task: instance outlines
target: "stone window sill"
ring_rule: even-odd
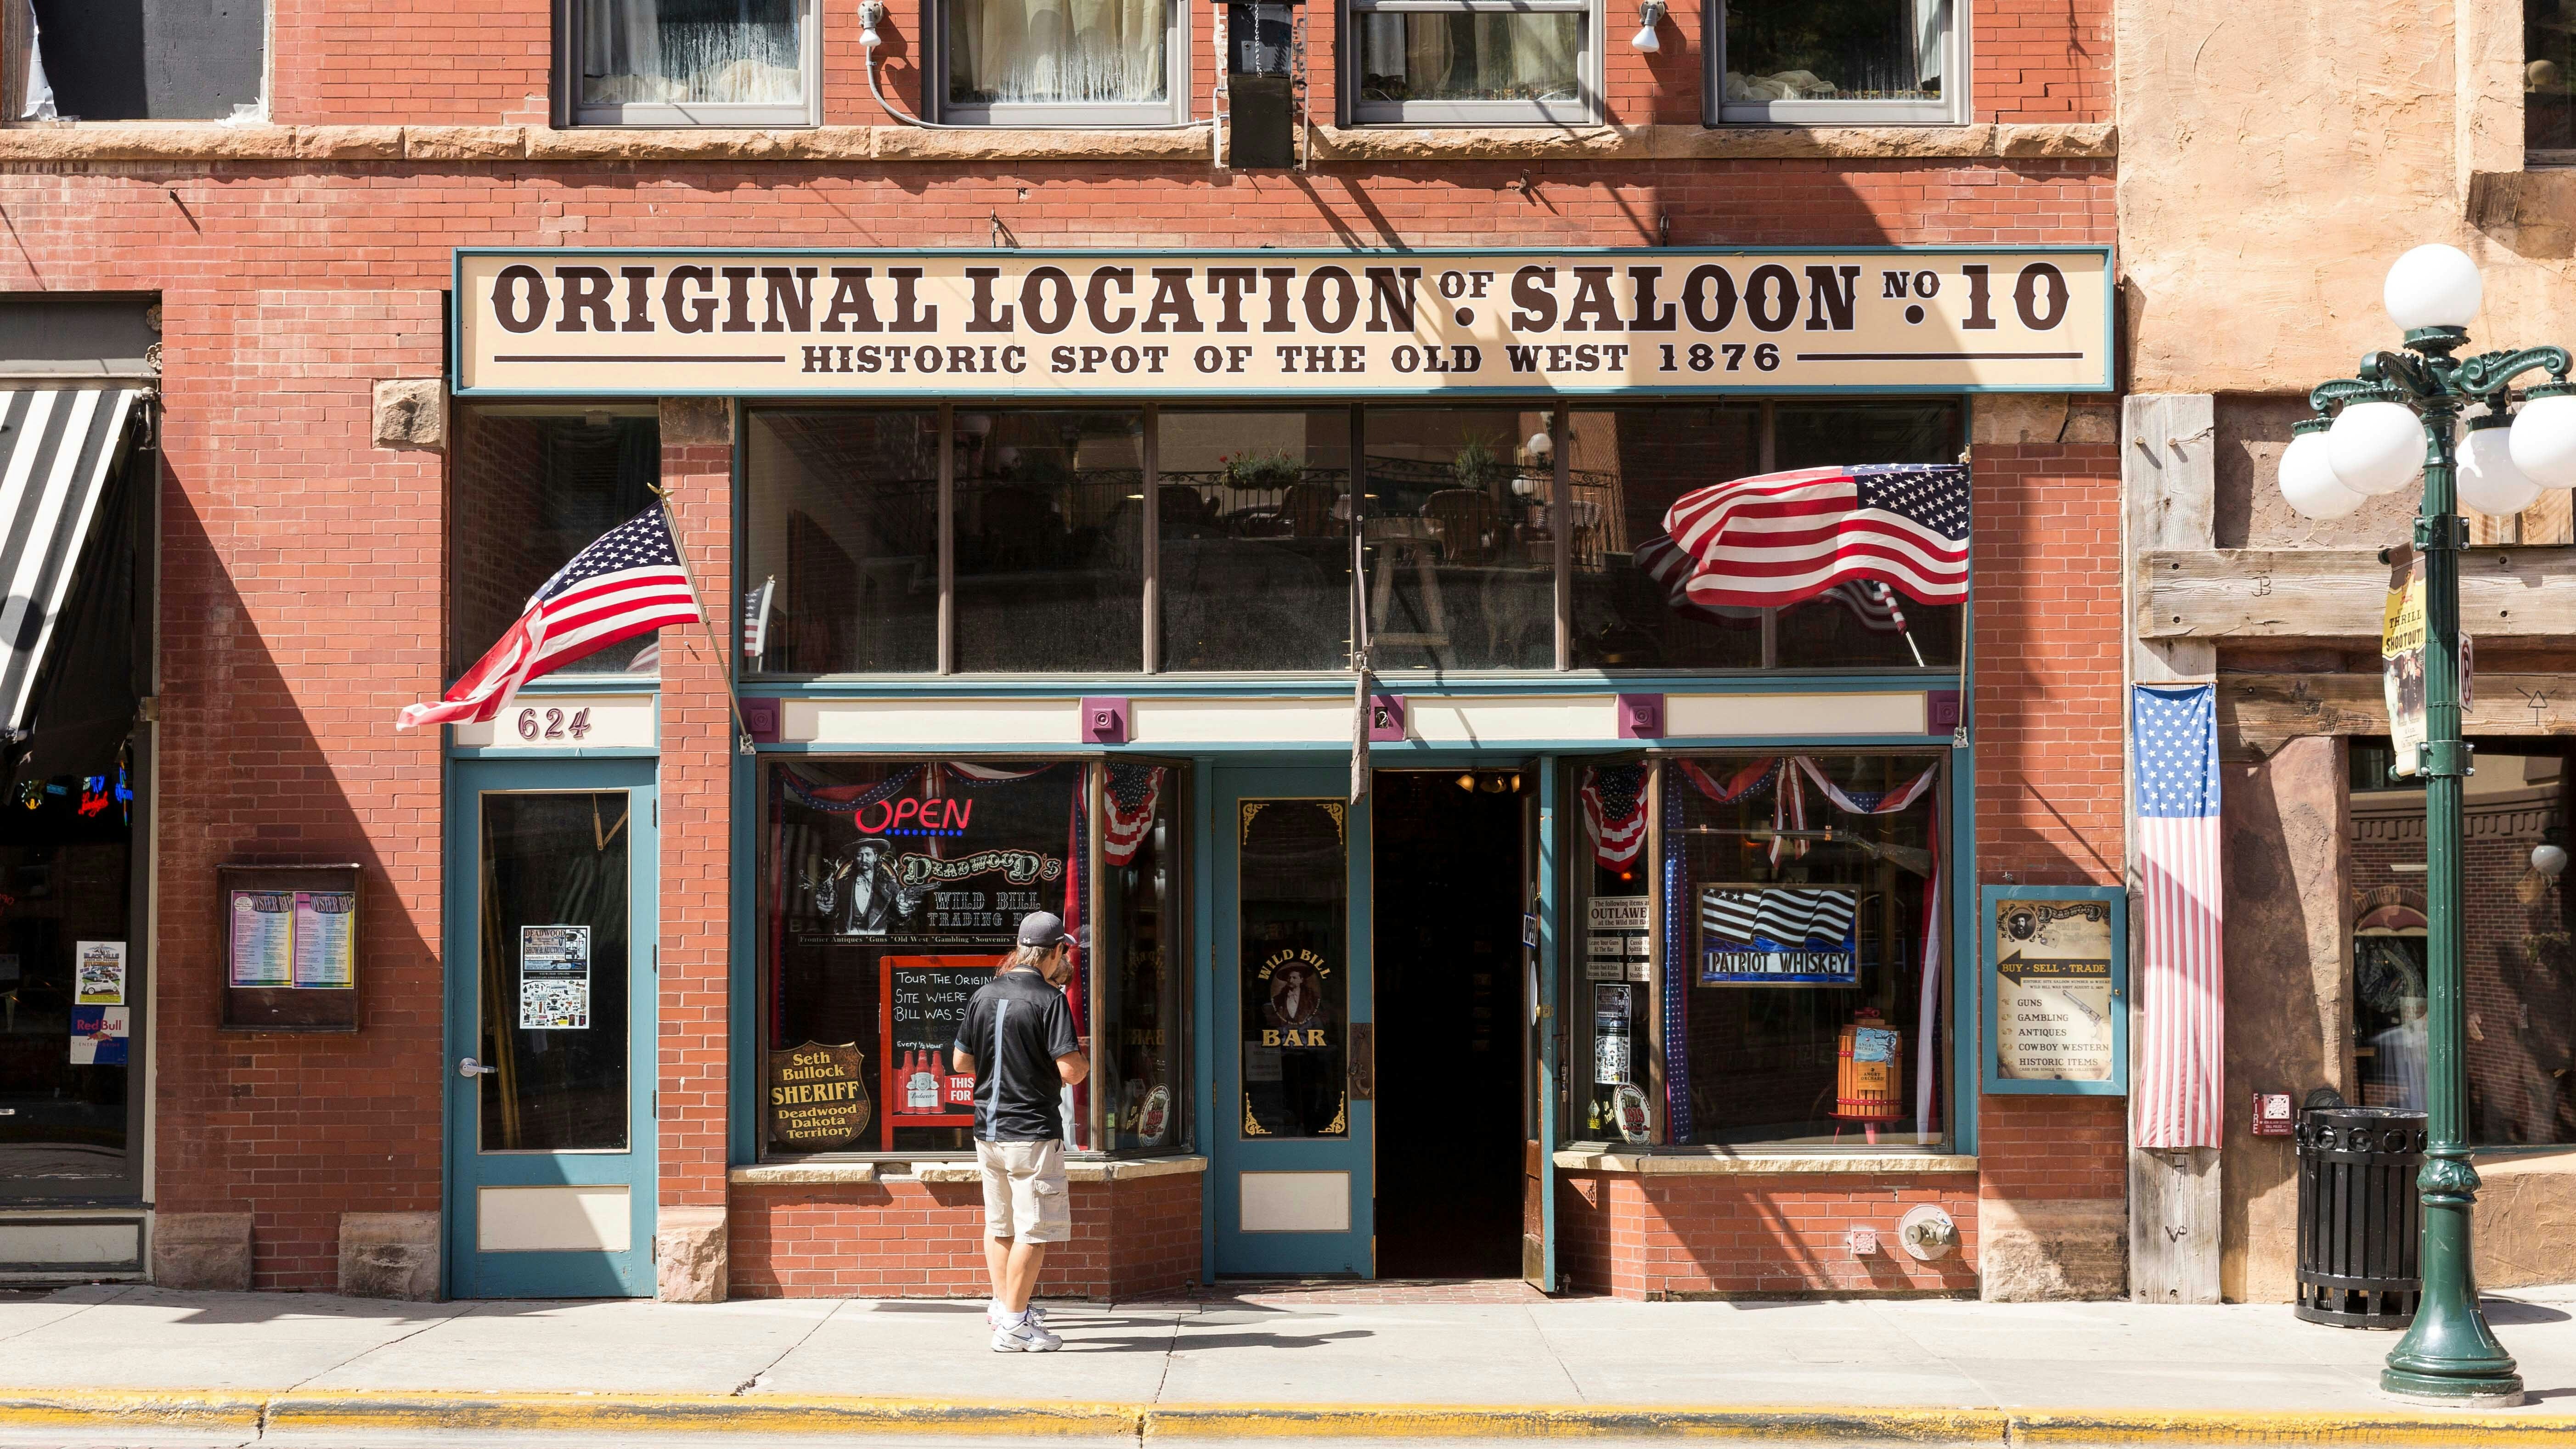
[[[1857,1149],[1845,1151],[1780,1150],[1736,1152],[1680,1150],[1638,1151],[1580,1145],[1556,1152],[1553,1163],[1561,1171],[1657,1175],[1907,1175],[1934,1173],[1975,1173],[1979,1160],[1974,1156],[1928,1152]]]
[[[748,1186],[799,1185],[847,1185],[906,1180],[934,1183],[979,1182],[981,1173],[973,1162],[964,1160],[915,1161],[838,1160],[818,1159],[732,1167],[727,1173],[728,1184]],[[1186,1155],[1143,1159],[1073,1159],[1066,1162],[1066,1175],[1070,1182],[1107,1182],[1203,1173],[1209,1162],[1204,1156]]]
[[[0,128],[0,163],[279,161],[492,163],[565,161],[846,163],[851,161],[1156,160],[1205,164],[1209,145],[1204,129],[1165,131],[999,127],[954,131],[888,125],[758,129],[553,128],[534,126],[295,126],[165,122],[100,122]],[[1700,125],[1449,127],[1311,127],[1312,159],[1341,163],[1433,159],[2107,159],[2117,154],[2116,130],[2108,123],[2077,124],[1708,128]]]

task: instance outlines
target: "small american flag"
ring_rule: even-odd
[[[2155,1148],[2223,1146],[2223,991],[2220,791],[2214,685],[2132,688],[2132,725],[2139,863],[2144,890],[2144,970],[2139,1058],[2133,1073],[2137,1146]]]
[[[1109,866],[1129,865],[1151,833],[1164,774],[1164,767],[1112,763],[1107,770],[1102,850]]]
[[[1597,863],[1604,868],[1620,870],[1638,858],[1646,835],[1645,767],[1641,765],[1591,768],[1579,793]]]
[[[573,557],[529,599],[525,611],[504,636],[435,703],[406,706],[396,728],[493,719],[525,683],[615,643],[669,624],[697,622],[702,615],[659,506],[607,532]]]
[[[1694,561],[1684,592],[1699,606],[1786,606],[1821,594],[1848,580],[1878,580],[1926,604],[1961,602],[1968,589],[1969,474],[1959,465],[1867,465],[1808,469],[1745,478],[1684,494],[1668,511],[1663,524],[1676,545]]]

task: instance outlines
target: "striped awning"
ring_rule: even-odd
[[[140,393],[136,387],[104,384],[0,391],[0,701],[9,731],[24,729],[36,683],[90,531],[125,427]]]

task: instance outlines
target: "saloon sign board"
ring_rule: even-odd
[[[487,394],[1069,397],[1314,392],[1355,394],[1889,390],[2108,391],[2110,254],[2098,248],[1801,250],[1675,248],[1566,252],[460,251],[456,255],[453,377],[460,392]]]

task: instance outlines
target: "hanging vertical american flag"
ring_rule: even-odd
[[[2132,688],[2132,747],[2136,787],[2137,853],[2143,887],[2145,963],[2140,999],[2143,1010],[2133,1085],[2137,1146],[2155,1148],[2222,1146],[2223,993],[2220,795],[2214,685]]]
[[[1112,764],[1107,767],[1103,835],[1104,858],[1110,866],[1128,866],[1151,833],[1165,772],[1163,767],[1131,764]]]
[[[429,724],[491,721],[526,682],[620,641],[675,623],[697,622],[702,616],[661,508],[657,506],[610,530],[578,553],[529,598],[523,615],[437,702],[405,706],[397,721],[398,730]]]
[[[1580,794],[1587,829],[1598,865],[1611,870],[1622,870],[1637,858],[1646,836],[1644,765],[1632,765],[1588,769]]]

